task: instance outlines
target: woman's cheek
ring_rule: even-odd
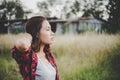
[[[52,41],[50,37],[50,32],[48,31],[43,30],[42,32],[41,30],[40,37],[41,42],[43,42],[45,44],[51,44],[52,42],[50,41]]]
[[[43,35],[42,39],[41,39],[43,43],[48,44],[50,43],[50,39],[48,35]]]

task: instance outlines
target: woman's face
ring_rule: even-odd
[[[39,35],[40,41],[44,44],[52,44],[54,41],[54,34],[51,30],[51,27],[48,21],[46,20],[44,20],[42,24],[42,26],[40,30]]]

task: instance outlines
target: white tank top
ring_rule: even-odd
[[[38,63],[36,69],[36,73],[35,80],[55,80],[56,75],[56,71],[55,68],[50,64],[52,63],[47,63],[44,61],[38,56],[37,55],[38,59]]]

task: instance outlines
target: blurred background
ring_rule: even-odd
[[[60,74],[61,80],[120,80],[120,25],[120,6],[119,8],[120,1],[118,0],[0,0],[0,62],[0,80],[22,80],[18,67],[15,61],[11,56],[10,51],[13,46],[15,41],[20,38],[28,36],[25,32],[25,24],[27,20],[33,16],[45,16],[50,23],[52,28],[52,30],[56,35],[55,42],[51,47],[51,51],[55,57],[57,62],[58,68]]]

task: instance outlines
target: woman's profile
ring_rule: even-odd
[[[50,51],[50,43],[51,45],[54,41],[54,34],[51,30],[51,27],[49,23],[46,19],[45,17],[41,16],[37,16],[30,18],[26,23],[26,28],[25,26],[26,33],[27,33],[31,35],[27,38],[27,37],[17,40],[13,48],[12,49],[12,56],[16,61],[18,64],[20,71],[21,74],[23,78],[23,80],[60,80],[58,72],[57,67],[55,60]]]

